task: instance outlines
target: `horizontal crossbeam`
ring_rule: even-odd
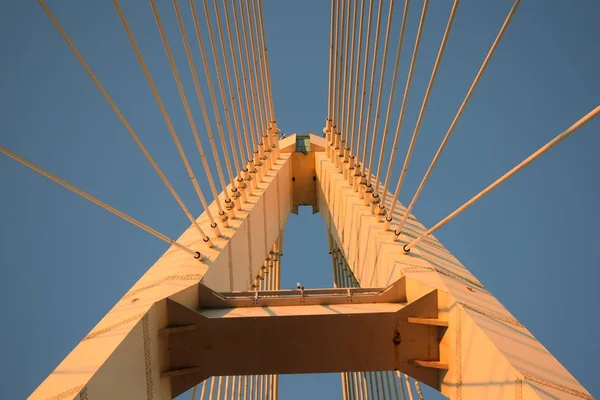
[[[349,371],[378,371],[403,370],[432,387],[439,388],[440,353],[439,343],[446,329],[439,326],[409,322],[409,318],[428,318],[437,320],[438,306],[438,294],[435,290],[411,303],[406,302],[406,281],[402,279],[385,289],[352,290],[324,289],[285,291],[217,293],[204,286],[199,286],[200,309],[194,310],[171,300],[167,300],[168,325],[161,331],[168,360],[160,376],[171,379],[172,397],[176,396],[211,376],[314,373],[325,373]]]

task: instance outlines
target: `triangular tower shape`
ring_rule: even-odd
[[[407,23],[409,1],[405,1],[401,18],[392,1],[346,1],[331,0],[326,124],[322,135],[308,134],[281,135],[275,114],[262,1],[189,1],[188,8],[174,0],[169,28],[157,0],[149,1],[160,42],[154,43],[168,60],[168,75],[153,75],[136,38],[138,23],[132,28],[118,0],[113,0],[114,10],[158,109],[152,111],[164,121],[164,132],[173,143],[204,213],[196,218],[143,142],[151,134],[139,135],[118,105],[124,100],[113,99],[44,1],[37,0],[43,10],[144,157],[191,224],[176,241],[1,146],[0,152],[171,245],[31,395],[31,399],[171,399],[191,389],[194,400],[201,383],[201,398],[223,398],[278,398],[279,374],[341,373],[343,400],[397,398],[397,385],[412,387],[412,378],[421,400],[421,382],[452,399],[593,399],[589,393],[432,233],[599,114],[599,105],[431,228],[425,228],[411,212],[521,1],[514,1],[480,65],[407,208],[398,199],[459,4],[453,1],[429,77],[419,110],[394,194],[388,191],[405,116],[411,85],[430,1],[417,8],[418,24]],[[301,207],[310,207],[323,218],[331,261],[333,287],[280,289],[285,221]],[[402,48],[406,54],[405,26],[417,26],[402,97],[396,92]],[[172,78],[178,90],[175,100],[188,121],[183,130],[169,115],[171,97],[155,84]],[[392,70],[390,51],[394,47],[397,51]],[[177,33],[178,49],[168,38]],[[391,116],[398,112],[395,133]],[[467,58],[459,51],[459,67]]]
[[[191,249],[206,248],[199,260],[172,246],[125,295],[37,389],[31,398],[173,398],[213,375],[225,376],[232,393],[259,383],[272,393],[276,392],[278,373],[341,372],[398,370],[409,375],[453,398],[572,398],[592,398],[560,364],[441,243],[431,236],[407,253],[402,246],[426,230],[413,215],[398,240],[393,232],[380,230],[382,215],[374,215],[374,196],[354,185],[356,178],[323,138],[315,135],[293,135],[279,141],[279,148],[273,151],[251,193],[212,247],[207,249],[197,231],[190,226],[177,241]],[[290,213],[307,204],[320,212],[329,231],[335,289],[278,290],[283,227]],[[346,383],[368,391],[366,375],[345,375]],[[209,220],[204,213],[196,221],[209,232]],[[506,384],[488,386],[489,377]],[[353,354],[340,350],[354,343]],[[405,208],[398,203],[395,213],[402,214]],[[249,383],[247,375],[261,375]]]

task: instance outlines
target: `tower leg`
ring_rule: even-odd
[[[407,254],[401,247],[427,230],[411,215],[397,242],[393,231],[387,231],[353,190],[335,164],[330,161],[324,153],[315,153],[318,182],[318,200],[323,217],[337,248],[341,249],[350,268],[362,287],[384,286],[404,276],[427,287],[435,288],[447,294],[445,307],[449,325],[448,330],[441,343],[441,359],[450,366],[447,370],[439,370],[440,392],[453,399],[514,398],[522,399],[553,398],[593,398],[568,371],[541,345],[531,333],[507,311],[504,307],[437,239],[430,237]],[[398,203],[393,220],[398,221],[406,209]],[[392,195],[388,193],[385,208],[389,209]],[[416,284],[411,290],[421,290]],[[422,368],[433,368],[424,363]]]
[[[174,247],[169,248],[165,253],[139,280],[31,395],[30,399],[171,399],[170,380],[160,376],[167,361],[160,351],[158,331],[167,325],[166,298],[193,309],[198,307],[198,284],[202,282],[217,291],[244,290],[248,289],[282,230],[291,208],[290,189],[290,153],[282,153],[269,172],[263,178],[242,210],[236,213],[236,218],[229,220],[230,227],[221,229],[224,236],[213,238],[214,248],[205,247],[195,227],[188,228],[177,241],[189,247],[201,249],[207,258],[199,261]],[[207,215],[202,214],[197,221],[206,232],[211,232]],[[215,215],[219,213],[214,202],[210,207]]]

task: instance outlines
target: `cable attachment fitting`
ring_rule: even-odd
[[[230,199],[226,199],[224,203],[225,208],[230,219],[231,218],[235,218],[235,209],[234,211],[235,205],[231,198]]]
[[[272,147],[267,143],[268,138],[268,134],[267,136],[265,136],[264,144],[264,148],[263,150],[264,154],[262,158],[266,160],[267,159],[269,159]]]
[[[263,162],[262,162],[259,157],[255,163],[256,183],[262,182],[263,172]]]
[[[229,227],[228,218],[229,220],[229,218],[224,211],[220,211],[218,215],[219,215],[219,218],[224,227]]]
[[[382,222],[382,219],[386,216],[387,212],[387,211],[384,204],[380,202],[377,208],[376,213],[376,221],[378,222]]]
[[[360,166],[357,164],[355,167],[352,185],[353,186],[353,190],[354,192],[358,192],[359,190],[360,176],[361,178],[360,170]]]
[[[323,129],[323,133],[327,135],[330,134],[332,126],[333,119],[329,118],[327,120],[326,118],[326,123],[324,128]]]
[[[234,201],[240,197],[241,197],[241,195],[237,188],[233,187],[232,189],[231,187],[231,192],[230,197],[235,200]]]
[[[208,236],[204,238],[203,237],[203,242],[205,242],[209,248],[212,248],[214,245]]]
[[[275,159],[276,160],[280,158],[280,151],[279,146],[277,141],[275,141],[271,146],[271,153]]]
[[[392,221],[392,217],[388,215],[385,219],[384,226],[384,230],[387,231],[390,227]]]
[[[370,207],[371,213],[377,215],[378,213],[378,211],[376,209],[377,205],[381,203],[381,199],[378,193],[374,193],[373,193],[369,202],[370,203]],[[374,192],[374,188],[373,191]]]
[[[230,199],[226,199],[224,203],[225,203],[225,209],[228,210],[228,211],[233,209],[234,207],[233,201]]]
[[[239,192],[241,195],[242,202],[246,203],[248,200],[247,196],[248,196],[247,190],[248,186],[244,181],[244,180],[241,176],[237,178],[237,188]]]
[[[372,185],[368,183],[367,183],[364,190],[364,194],[363,203],[366,207],[367,204],[368,206],[371,199],[371,194],[374,193],[374,189]]]
[[[214,233],[216,237],[220,237],[221,236],[221,232],[216,222],[213,222],[210,226]]]
[[[230,196],[233,201],[235,209],[237,210],[241,210],[241,201],[240,203],[241,193],[237,190],[238,189],[234,187],[231,189],[231,193]]]
[[[257,171],[254,167],[253,169],[249,171],[248,175],[244,177],[245,181],[249,182],[248,183],[247,190],[248,192],[248,196],[252,196],[253,192],[257,185],[256,181],[253,176],[254,175],[255,175]]]

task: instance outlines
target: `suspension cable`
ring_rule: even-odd
[[[334,126],[337,126],[337,114],[336,114],[338,98],[337,96],[338,74],[338,55],[339,49],[338,45],[339,39],[339,29],[338,29],[340,17],[341,9],[341,5],[344,0],[336,0],[335,13],[333,33],[334,37],[333,42],[333,55],[332,78],[332,118],[333,120],[332,125],[331,138],[333,143],[335,136],[335,131]]]
[[[149,153],[135,132],[114,102],[104,87],[97,78],[87,63],[57,20],[51,11],[43,0],[37,0],[53,24],[78,60],[102,94],[121,122],[145,156],[170,192],[182,209],[192,224],[200,231],[202,231],[189,210],[153,158]],[[207,235],[202,235],[203,239],[207,239]]]
[[[262,34],[262,42],[264,50],[265,64],[265,68],[266,78],[268,86],[268,95],[270,108],[270,112],[271,120],[275,121],[274,104],[273,102],[272,87],[270,72],[268,53],[265,28],[263,11],[262,4],[262,0],[258,0],[259,12],[259,17]]]
[[[332,94],[333,65],[334,49],[334,30],[335,14],[335,10],[336,0],[331,0],[331,11],[330,34],[330,43],[329,66],[328,93],[328,106],[327,119],[333,119],[332,112],[333,97]]]
[[[199,252],[193,250],[164,235],[156,230],[150,227],[107,204],[64,180],[41,168],[2,146],[0,146],[0,152],[12,159],[57,183],[86,199],[125,220],[160,239],[185,251],[192,255],[197,259],[202,259],[203,255]],[[202,233],[206,243],[211,247],[210,240],[206,235]]]
[[[338,23],[339,27],[338,40],[336,48],[337,62],[337,78],[336,99],[335,118],[337,127],[336,134],[339,134],[342,122],[340,112],[342,100],[342,83],[341,79],[343,75],[343,51],[344,33],[346,29],[345,18],[347,7],[345,7],[345,2],[350,0],[342,0],[342,3],[340,7],[340,17]]]
[[[397,380],[396,380],[400,389],[402,400],[406,400],[406,394],[405,389],[403,383],[403,379],[401,374],[400,371],[396,370]]]
[[[350,41],[350,31],[348,32],[346,54],[347,58],[345,66],[345,75],[347,72],[347,78],[348,92],[345,91],[344,100],[344,109],[341,111],[345,114],[344,119],[343,139],[347,148],[349,147],[350,137],[349,120],[350,116],[351,92],[354,63],[354,46],[356,35],[356,17],[358,6],[358,0],[355,0],[352,15],[352,22],[349,28],[351,27],[352,34],[352,38]],[[348,65],[350,65],[349,74],[348,71]],[[350,46],[347,45],[349,41]],[[348,58],[348,52],[350,53]]]
[[[248,2],[250,0],[246,0],[246,24],[242,23],[244,27],[244,36],[247,46],[246,46],[249,57],[252,61],[251,75],[252,73],[251,86],[253,82],[255,90],[253,100],[257,106],[258,114],[260,124],[256,127],[260,130],[256,131],[258,143],[263,143],[262,137],[266,131],[265,123],[266,119],[263,113],[263,108],[261,107],[260,96],[260,89],[258,75],[258,62],[256,58],[257,57],[253,35],[248,33],[252,28],[252,23],[250,15],[250,6]],[[241,1],[242,8],[242,12],[244,15],[244,1]],[[248,38],[250,43],[248,46]]]
[[[259,51],[258,34],[258,29],[255,10],[255,2],[250,0],[246,0],[248,28],[250,32],[249,36],[255,64],[255,76],[256,82],[258,103],[261,111],[263,127],[261,134],[263,138],[264,145],[267,146],[268,142],[267,128],[268,128],[269,113],[265,93],[266,92],[263,77],[262,58],[263,60],[262,52]]]
[[[394,373],[391,371],[388,372],[391,374],[392,380],[393,394],[394,392],[393,398],[396,400],[400,399],[399,398],[397,383],[397,379],[395,379]],[[405,5],[406,7],[406,2]]]
[[[411,213],[417,200],[419,197],[424,186],[435,166],[449,139],[463,111],[488,64],[506,29],[519,2],[517,0],[513,6],[504,23],[496,37],[468,91],[451,124],[439,147],[426,172],[402,218],[402,219],[396,231],[401,232],[404,225],[408,217]]]
[[[336,22],[336,49],[335,60],[336,58],[335,67],[335,89],[334,118],[336,126],[336,135],[338,135],[340,130],[341,118],[339,113],[341,101],[341,78],[342,58],[343,58],[342,54],[343,48],[342,49],[344,26],[344,20],[346,8],[345,5],[345,0],[339,0],[338,18]]]
[[[447,24],[438,52],[426,91],[423,100],[413,132],[401,173],[390,208],[390,213],[389,218],[392,218],[395,205],[400,193],[406,174],[422,121],[430,95],[445,48],[453,22],[456,11],[458,7],[458,0],[455,0]]]
[[[374,377],[375,393],[379,396],[380,394],[382,399],[386,399],[385,386],[384,388],[382,377],[382,371],[378,371],[374,372]],[[380,381],[381,383],[381,388],[380,385]]]
[[[421,389],[420,382],[416,380],[415,379],[414,383],[419,399],[420,400],[424,400],[424,397]]]
[[[381,24],[382,11],[383,5],[383,1],[380,1],[378,9],[377,21],[375,33],[375,40],[373,52],[373,59],[372,64],[369,91],[369,102],[367,110],[366,120],[365,127],[365,134],[363,146],[362,165],[361,174],[365,177],[366,165],[365,167],[366,162],[367,146],[369,138],[369,125],[371,116],[372,102],[374,91],[374,80],[376,73],[377,59],[377,55],[379,44],[379,35]],[[369,175],[371,172],[369,170]]]
[[[347,84],[349,48],[350,27],[351,13],[351,4],[352,0],[348,0],[347,16],[344,28],[344,40],[343,49],[344,53],[343,57],[342,76],[342,87],[340,107],[339,114],[340,112],[340,119],[341,141],[345,143],[346,131],[346,124],[347,122],[344,118],[344,112],[347,99]],[[343,154],[343,147],[340,142],[340,155]]]
[[[385,145],[387,141],[389,123],[395,90],[398,68],[399,68],[405,30],[407,13],[408,13],[409,0],[405,0],[398,45],[396,55],[394,71],[391,86],[383,132],[381,149],[378,160],[377,170],[374,193],[378,194],[380,176],[385,150]]]
[[[201,149],[201,145],[195,123],[193,119],[181,81],[172,54],[169,44],[167,39],[155,4],[155,0],[150,0],[151,6],[161,37],[176,83],[184,108],[186,115],[196,143],[199,147]],[[206,211],[213,228],[217,226],[216,225],[203,194],[200,192],[202,205]],[[205,161],[204,166],[210,181],[212,178],[210,171],[206,162]],[[201,154],[201,159],[203,158],[204,152],[200,150]],[[216,198],[219,205],[218,195],[215,195],[215,200]],[[211,182],[211,188],[215,185]]]
[[[409,400],[414,400],[411,383],[410,379],[408,375],[404,373],[403,375],[404,377],[407,388],[407,389]]]
[[[232,63],[234,72],[235,82],[237,93],[238,106],[240,111],[242,125],[246,147],[246,155],[248,162],[252,157],[252,150],[248,138],[248,130],[244,113],[239,72],[237,65],[237,60],[235,55],[233,39],[233,35],[227,2],[228,1],[224,1],[223,6],[224,6],[225,18],[228,34],[229,42],[232,58]],[[240,143],[240,155],[244,154],[241,145],[242,140],[240,136],[241,134],[238,128],[238,136]],[[243,161],[241,165],[244,165]]]
[[[204,400],[206,392],[206,391],[208,384],[208,380],[211,379],[211,378],[207,379],[202,383],[202,388],[201,393],[199,399],[200,400]],[[193,400],[195,400],[194,398]]]
[[[333,107],[333,117],[336,127],[335,134],[337,134],[339,130],[338,126],[340,122],[339,114],[340,94],[339,95],[340,87],[340,61],[343,26],[344,0],[339,0],[337,4],[337,17],[335,23],[335,51],[333,69],[333,84],[334,82],[333,91],[334,98]]]
[[[357,127],[358,127],[357,139],[356,143],[357,147],[355,152],[357,158],[359,157],[361,148],[361,135],[360,131],[362,128],[363,113],[365,104],[366,88],[366,82],[368,70],[370,41],[371,33],[371,22],[373,14],[373,0],[369,0],[369,15],[367,21],[367,29],[365,49],[365,60],[363,65],[362,90],[359,118]],[[362,164],[358,158],[355,162]],[[356,123],[356,119],[354,122]]]
[[[211,383],[209,391],[208,399],[212,400],[213,399],[215,384],[215,378],[217,377],[212,377],[211,382]]]
[[[200,89],[198,78],[195,66],[188,41],[177,0],[173,0],[173,3],[185,50],[192,76],[197,97],[200,104],[205,125],[210,142],[214,141],[212,128],[210,122],[203,95]],[[219,215],[224,215],[223,209],[207,159],[192,117],[188,110],[186,112],[190,121],[194,128],[192,130],[194,138],[196,144],[205,170],[207,175],[210,186],[218,208]],[[215,161],[220,169],[221,162],[218,154],[216,151],[214,154]]]
[[[389,376],[389,371],[384,371],[386,372],[382,372],[382,374],[385,378],[386,387],[387,391],[387,396],[388,398],[392,398],[393,394],[391,388]]]
[[[350,152],[351,157],[354,157],[355,132],[356,122],[357,103],[359,83],[360,69],[360,61],[362,57],[363,24],[364,18],[364,12],[365,0],[361,0],[360,18],[359,29],[359,42],[357,45],[357,55],[355,76],[354,80],[355,82],[353,98],[353,106],[351,130],[351,139],[349,144]]]
[[[348,388],[346,374],[345,372],[341,372],[340,374],[341,382],[342,396],[342,400],[350,400],[348,396]]]
[[[240,1],[241,25],[243,29],[244,49],[246,57],[248,72],[248,77],[251,96],[251,102],[253,106],[255,125],[256,131],[255,131],[257,146],[257,152],[262,142],[261,132],[263,126],[262,123],[262,117],[257,95],[258,90],[257,86],[255,92],[255,82],[253,79],[253,54],[248,39],[248,29],[244,20],[243,15],[246,14],[244,7],[244,1]]]
[[[225,45],[224,35],[221,22],[221,18],[218,5],[218,1],[214,0],[215,18],[217,22],[217,26],[223,61],[229,94],[230,102],[234,123],[235,129],[237,133],[239,150],[239,163],[238,160],[238,154],[235,145],[235,141],[233,133],[230,129],[229,133],[235,166],[238,174],[240,173],[244,165],[243,158],[243,151],[240,127],[235,101],[234,89],[232,84],[227,53]],[[230,50],[234,50],[230,45]],[[235,61],[232,58],[232,63]]]
[[[438,229],[443,226],[480,199],[507,180],[515,174],[547,151],[566,138],[599,114],[600,114],[600,104],[594,108],[594,109],[568,128],[528,157],[516,166],[495,181],[487,187],[428,230],[408,244],[404,246],[404,251],[408,252],[417,245],[424,239],[432,234]]]
[[[258,145],[252,132],[254,128],[253,122],[255,122],[256,114],[252,112],[251,105],[252,102],[247,80],[246,71],[244,64],[244,54],[241,43],[241,30],[238,17],[237,15],[236,0],[232,0],[232,12],[236,29],[236,38],[237,46],[240,62],[240,67],[242,75],[242,79],[244,92],[244,96],[247,109],[247,115],[249,127],[249,133],[246,138],[247,143],[248,145],[248,136],[252,146],[252,151],[249,155],[249,162],[253,157],[252,153],[253,153],[258,151]],[[259,130],[257,126],[255,130]],[[254,119],[251,117],[254,116]]]
[[[367,177],[367,185],[371,185],[372,169],[373,161],[376,142],[379,119],[380,107],[383,90],[384,81],[387,62],[387,55],[389,44],[389,39],[392,22],[392,19],[394,2],[390,1],[384,44],[384,48],[382,58],[382,64],[380,72],[380,80],[377,97],[372,139],[370,152],[368,162],[369,173]],[[390,87],[390,104],[393,99],[394,86]],[[365,158],[364,162],[366,165],[367,161]]]
[[[214,39],[212,25],[210,19],[210,13],[208,7],[207,0],[203,0],[203,4],[207,26],[207,30],[209,34],[209,40],[212,52],[218,86],[223,105],[223,112],[225,116],[227,129],[230,137],[233,139],[231,121],[229,115],[226,97],[221,76],[220,67],[218,60],[217,50]],[[231,183],[232,189],[235,188],[235,176],[232,168],[228,148],[227,150],[226,138],[222,128],[219,132],[222,148],[226,163],[226,167],[229,175],[229,179]],[[234,163],[236,164],[235,149],[234,143],[231,144],[234,154],[233,153]],[[211,73],[207,70],[206,74],[208,77]],[[239,166],[235,165],[235,169],[239,171]],[[219,106],[214,104],[215,109]]]
[[[205,200],[204,196],[181,144],[170,119],[154,82],[142,56],[136,41],[133,36],[126,18],[121,9],[118,0],[113,0],[113,3],[125,30],[134,51],[157,103],[160,109],[168,129],[175,144],[182,160],[199,198],[209,216],[212,225],[214,226],[214,221]]]
[[[257,49],[258,59],[258,67],[261,87],[262,89],[262,98],[264,106],[265,122],[266,123],[272,119],[270,115],[270,108],[268,98],[268,88],[266,79],[266,70],[264,48],[262,45],[260,25],[257,8],[257,1],[248,2],[248,8],[252,3],[252,14],[254,18],[254,32],[256,36],[255,44]],[[263,133],[267,142],[271,142],[267,132],[267,128]]]
[[[194,3],[194,0],[189,0],[191,12],[193,18],[196,35],[200,51],[208,87],[211,99],[212,106],[215,114],[217,129],[219,135],[222,143],[222,147],[225,148],[225,140],[220,116],[214,92],[214,86],[213,86],[205,50]],[[220,163],[217,163],[217,171],[222,185],[226,203],[231,204],[231,200],[225,179],[225,177]],[[218,159],[218,152],[215,139],[211,136],[209,136],[212,151],[216,159]],[[227,168],[230,174],[231,181],[233,184],[233,179],[226,149],[224,149],[224,155]]]
[[[229,376],[226,376],[224,386],[224,392],[223,399],[227,399],[228,397],[229,382],[230,378]],[[217,398],[220,399],[221,397],[219,394]]]
[[[231,400],[233,400],[235,399],[234,395],[236,392],[236,388],[238,392],[238,396],[237,397],[241,398],[241,392],[240,394],[241,386],[241,382],[240,380],[241,376],[237,375],[239,376],[233,376],[232,379],[232,389]]]
[[[334,116],[337,128],[336,131],[336,135],[338,135],[340,131],[342,122],[341,119],[340,110],[342,98],[342,80],[341,82],[342,73],[343,45],[345,26],[344,22],[346,9],[345,4],[346,0],[341,0],[340,3],[338,26],[336,52],[336,100],[334,112]]]
[[[384,204],[386,199],[389,180],[391,175],[395,157],[397,151],[401,128],[406,108],[407,101],[410,90],[415,65],[420,44],[421,36],[427,9],[428,3],[427,0],[423,2],[423,7],[413,49],[413,52],[409,69],[402,102],[395,133],[394,139],[390,156],[385,180],[382,195],[381,203]]]
[[[364,377],[364,373],[362,372],[358,372],[359,388],[359,400],[362,400],[367,399],[368,394],[366,381]]]
[[[375,373],[369,370],[368,375],[369,391],[373,397],[375,396],[375,392],[373,384],[373,380],[375,375]]]

